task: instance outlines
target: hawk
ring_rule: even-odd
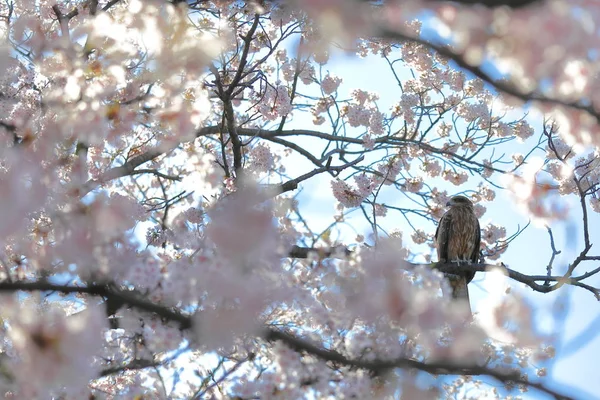
[[[451,198],[446,205],[450,207],[442,217],[436,230],[435,237],[437,248],[438,259],[440,263],[457,261],[477,263],[479,258],[479,254],[481,237],[479,223],[474,211],[472,202],[467,197],[458,195]],[[473,279],[475,272],[468,272],[460,275],[448,274],[453,298],[466,300],[469,311],[470,313],[469,297],[467,288],[467,284]]]

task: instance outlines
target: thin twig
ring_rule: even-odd
[[[552,231],[550,227],[546,225],[546,228],[548,232],[550,239],[550,243],[552,252],[550,260],[546,268],[547,272],[547,275],[550,277],[552,273],[552,269],[554,260],[557,255],[561,254],[561,251],[557,251],[556,248],[554,239]],[[543,285],[548,286],[550,285],[549,281],[545,281]]]

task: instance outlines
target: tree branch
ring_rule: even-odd
[[[572,109],[585,112],[600,122],[600,114],[593,107],[593,106],[583,102],[571,101],[566,101],[561,99],[546,96],[537,91],[522,91],[509,82],[496,79],[481,69],[479,66],[473,65],[466,61],[463,54],[456,53],[447,46],[435,44],[421,38],[411,36],[386,28],[381,28],[379,35],[381,37],[398,41],[408,41],[420,44],[455,62],[459,66],[475,75],[498,90],[526,102],[533,101],[550,105],[560,105]]]
[[[410,264],[413,265],[427,265],[444,273],[455,274],[459,274],[467,272],[486,272],[491,269],[498,268],[502,270],[513,280],[523,283],[539,293],[548,293],[556,290],[565,284],[583,288],[591,292],[600,301],[600,289],[584,284],[573,278],[562,276],[534,275],[527,275],[508,268],[504,263],[496,264],[469,264],[445,263],[443,264],[437,263],[431,264]],[[556,282],[554,285],[546,285],[545,282]],[[578,264],[579,257],[573,262]],[[540,281],[545,283],[540,284],[536,282]]]
[[[294,149],[310,156],[310,160],[317,166],[322,167],[321,161],[294,143],[279,138],[286,136],[303,136],[314,137],[330,141],[357,144],[362,145],[363,141],[359,138],[336,136],[319,131],[298,129],[286,130],[266,130],[255,128],[236,128],[236,135],[256,137],[271,141]],[[97,188],[103,184],[112,180],[132,175],[136,167],[155,158],[167,153],[177,146],[159,146],[133,158],[121,166],[109,169],[97,179],[86,182],[81,191],[82,196]],[[384,143],[395,146],[402,144],[411,144],[419,147],[428,152],[445,155],[459,162],[469,164],[481,168],[489,169],[503,174],[508,172],[466,158],[447,150],[441,149],[419,141],[394,137],[380,137],[375,139],[375,143]],[[196,137],[215,135],[222,132],[232,134],[228,127],[210,126],[201,128],[196,132]]]
[[[503,383],[513,383],[527,385],[552,396],[556,399],[566,400],[574,398],[559,393],[548,388],[541,384],[528,381],[517,372],[505,372],[498,369],[490,369],[482,366],[454,364],[439,362],[421,362],[413,359],[401,358],[390,360],[379,360],[365,361],[358,359],[351,359],[336,351],[319,347],[307,341],[278,330],[267,329],[263,335],[267,341],[280,341],[297,352],[305,352],[324,360],[351,367],[369,370],[375,373],[380,373],[395,368],[408,368],[415,369],[436,375],[487,375]]]
[[[600,301],[600,289],[584,283],[580,282],[580,277],[573,277],[545,275],[526,275],[507,267],[504,263],[496,264],[479,263],[475,264],[469,264],[463,263],[459,264],[450,262],[452,263],[437,263],[425,264],[409,263],[411,267],[421,266],[428,266],[441,272],[447,274],[461,274],[467,272],[487,272],[491,269],[498,268],[502,270],[512,279],[518,282],[523,283],[535,291],[542,293],[549,293],[555,291],[565,284],[582,288],[589,291]],[[288,254],[289,258],[307,259],[311,253],[315,253],[319,258],[344,258],[352,253],[346,246],[339,246],[332,248],[311,248],[294,246]],[[586,257],[581,255],[570,265],[577,265]],[[551,286],[550,282],[557,282]]]
[[[136,173],[135,169],[140,165],[152,160],[155,158],[167,153],[175,148],[175,146],[168,147],[170,148],[159,147],[150,150],[133,158],[126,162],[121,166],[112,168],[103,173],[99,178],[87,181],[83,186],[80,195],[83,196],[103,184],[112,180],[132,175]]]
[[[156,367],[161,365],[161,363],[150,360],[140,359],[136,359],[125,365],[121,366],[105,368],[100,372],[100,376],[103,377],[115,374],[126,371],[134,370],[138,370],[151,367]]]
[[[47,281],[11,281],[0,282],[0,292],[7,292],[24,291],[28,292],[43,291],[58,292],[66,294],[79,293],[105,297],[106,301],[111,301],[116,304],[128,305],[139,310],[151,313],[168,320],[179,323],[181,329],[188,329],[192,327],[192,322],[191,317],[174,310],[148,301],[134,294],[119,289],[107,284],[101,285],[93,284],[85,286],[60,285],[51,283]]]
[[[338,166],[330,166],[331,157],[329,158],[329,162],[324,166],[316,169],[312,171],[300,176],[294,179],[287,181],[280,186],[280,194],[289,191],[296,190],[299,183],[304,181],[316,175],[324,172],[328,172],[332,174],[332,176],[337,177],[341,171],[349,167],[357,164],[364,160],[364,155],[354,160]]]
[[[336,351],[322,348],[284,332],[268,328],[263,331],[262,337],[268,341],[281,341],[294,350],[300,352],[306,352],[325,360],[348,366],[369,370],[378,373],[394,368],[411,368],[437,375],[486,375],[504,383],[520,383],[537,389],[545,393],[552,395],[557,399],[571,399],[571,397],[565,396],[551,390],[540,384],[525,380],[517,373],[507,372],[474,365],[466,365],[436,362],[426,363],[415,360],[403,358],[392,360],[376,360],[368,361],[348,358]],[[104,285],[74,286],[55,284],[45,281],[24,282],[0,282],[0,292],[29,291],[46,291],[66,293],[81,293],[103,297],[121,302],[139,310],[154,314],[166,320],[179,323],[181,330],[191,329],[193,325],[192,317],[161,305],[155,304],[139,297],[112,287],[108,284]],[[137,369],[155,366],[146,360],[137,360],[123,367],[108,368],[102,371],[102,377],[125,369]],[[464,268],[465,266],[449,265],[447,270],[457,272],[456,268]],[[446,269],[446,265],[437,265],[438,268]]]
[[[306,259],[312,254],[317,255],[320,259],[325,258],[343,258],[344,256],[348,256],[353,252],[344,246],[338,246],[329,248],[321,247],[321,248],[293,246],[288,255],[291,258]]]
[[[551,257],[548,264],[546,268],[548,277],[549,276],[551,276],[553,264],[556,256],[561,254],[561,251],[557,250],[556,248],[554,239],[552,231],[550,227],[546,225],[546,228],[550,238],[550,243],[552,252]],[[549,281],[545,281],[544,284],[545,286],[549,286]]]
[[[492,8],[501,7],[507,7],[515,9],[528,7],[533,5],[537,3],[541,3],[545,0],[453,0],[449,1],[441,0],[429,0],[430,2],[443,3],[457,3],[467,5],[482,5],[486,7]]]

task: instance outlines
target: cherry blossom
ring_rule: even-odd
[[[0,3],[2,26],[0,97],[0,176],[2,211],[0,269],[2,354],[0,384],[7,398],[92,398],[420,398],[459,397],[474,390],[495,399],[514,392],[486,381],[493,378],[522,390],[549,389],[555,341],[535,330],[537,311],[522,283],[539,296],[570,286],[598,295],[580,264],[595,260],[589,227],[600,212],[596,64],[597,33],[592,27],[598,6],[583,0],[570,5],[562,0],[520,8],[468,6],[465,2],[298,0],[276,2],[30,1]],[[581,210],[584,248],[560,273],[544,258],[541,271],[529,276],[525,266],[505,264],[520,233],[509,222],[495,218],[505,202],[505,188],[526,219],[549,225]],[[482,229],[481,262],[465,266],[436,264],[433,235],[449,199],[458,194],[471,198]],[[474,269],[490,294],[474,301],[473,319],[449,297],[448,275],[463,267]],[[359,64],[360,77],[347,74],[348,59]],[[538,376],[533,385],[520,375]],[[487,76],[494,69],[502,80]]]

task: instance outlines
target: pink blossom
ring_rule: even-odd
[[[352,188],[349,184],[341,180],[337,179],[331,181],[331,185],[333,192],[334,197],[345,207],[357,207],[363,202],[364,198],[356,189]]]
[[[371,150],[373,149],[375,145],[375,141],[373,137],[369,134],[365,134],[362,139],[363,143],[363,147],[367,150]]]
[[[18,381],[20,395],[29,398],[34,398],[50,390],[66,388],[70,390],[78,390],[86,387],[90,379],[95,378],[100,366],[94,362],[94,357],[99,354],[104,320],[103,311],[100,307],[90,304],[85,311],[67,317],[62,310],[54,307],[41,313],[34,299],[29,299],[22,308],[13,303],[12,311],[6,303],[2,310],[5,317],[12,321],[8,335],[18,356],[18,362],[13,366],[15,375]]]
[[[506,237],[506,230],[504,227],[489,223],[482,228],[482,240],[486,241],[487,243],[492,244],[496,243],[497,241]]]
[[[261,102],[258,106],[259,111],[266,120],[274,120],[280,117],[287,116],[292,110],[291,100],[288,91],[288,87],[279,85],[274,90],[271,86],[267,88]]]
[[[377,216],[381,217],[385,217],[387,214],[388,209],[387,208],[385,205],[381,204],[375,204],[374,207],[374,214]]]
[[[440,164],[438,160],[432,160],[426,159],[420,166],[423,171],[429,176],[432,177],[436,177],[440,175],[442,170],[441,164]]]
[[[481,219],[487,210],[486,207],[480,204],[475,204],[474,207],[474,212],[478,219]]]
[[[414,178],[409,178],[405,180],[404,187],[406,191],[414,193],[418,193],[419,191],[423,189],[424,183],[422,178],[420,177],[412,177]]]
[[[330,75],[328,74],[321,82],[321,87],[324,93],[327,94],[331,94],[335,92],[338,88],[342,81],[342,79],[334,75]]]
[[[496,195],[495,191],[491,189],[488,185],[481,184],[478,189],[478,193],[484,201],[492,201],[495,199]]]
[[[445,170],[442,174],[443,178],[448,181],[457,186],[463,184],[467,181],[468,177],[467,173],[464,171],[459,171]]]
[[[523,121],[519,121],[514,128],[514,133],[517,138],[522,141],[525,140],[530,137],[534,134],[534,130],[533,129],[527,122]]]
[[[592,197],[590,200],[590,204],[592,208],[595,212],[600,213],[600,199],[599,199],[596,197]]]
[[[429,235],[427,235],[424,231],[419,229],[414,232],[411,236],[412,241],[416,244],[422,244],[429,240],[430,240]]]
[[[206,228],[207,237],[216,245],[217,249],[223,257],[235,259],[248,257],[252,254],[259,255],[264,252],[273,252],[266,245],[268,240],[276,235],[272,219],[272,213],[268,207],[256,205],[260,200],[259,194],[248,189],[244,191],[237,191],[229,196],[217,206],[208,212],[211,221]]]
[[[378,111],[373,111],[370,116],[369,125],[368,123],[369,128],[369,132],[374,134],[375,135],[380,135],[384,133],[384,114]]]
[[[254,147],[250,150],[249,155],[251,166],[255,171],[260,172],[267,172],[273,169],[275,165],[275,159],[269,147],[262,143],[260,143]]]

